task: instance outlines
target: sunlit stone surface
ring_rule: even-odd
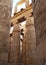
[[[36,63],[36,51],[35,53],[36,45],[36,41],[35,32],[34,21],[33,17],[27,17],[26,22],[26,32],[24,37],[23,46],[23,64],[30,65],[35,65]]]
[[[13,40],[12,40],[11,44],[10,57],[10,63],[8,64],[13,65],[19,65],[20,64],[19,60],[20,62],[20,31],[19,24],[15,24],[13,30],[13,37],[12,35]]]

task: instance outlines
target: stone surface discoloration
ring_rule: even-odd
[[[14,26],[13,33],[12,39],[13,37],[13,39],[11,43],[11,47],[10,56],[10,60],[9,64],[12,65],[19,65],[20,63],[20,31],[19,24],[15,24]]]
[[[9,47],[9,43],[10,43],[9,38],[10,36],[9,37],[10,26],[11,14],[12,7],[11,9],[12,5],[12,0],[2,0],[4,1],[0,0],[0,65],[7,65],[8,61],[8,57]]]
[[[36,49],[37,57],[38,61],[37,59],[37,65],[46,65],[46,59],[45,61],[46,57],[46,0],[42,1],[44,0],[35,0],[35,2],[33,2],[34,15],[34,20],[36,33]],[[44,57],[44,61],[43,58],[43,56]],[[42,61],[39,60],[41,60],[42,58]]]
[[[27,21],[26,26],[26,65],[32,65],[30,64],[34,65],[36,62],[36,55],[35,51],[36,47],[36,41],[35,32],[34,21],[33,17],[31,18],[30,16],[28,19],[27,17],[26,23]]]
[[[26,65],[35,65],[36,63],[36,51],[35,53],[36,45],[36,41],[35,32],[34,21],[33,17],[30,17],[26,18],[26,31],[25,36],[23,42],[23,63]]]

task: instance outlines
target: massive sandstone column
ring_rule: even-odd
[[[37,52],[36,50],[37,54],[37,65],[46,65],[46,0],[42,1],[44,0],[33,0],[33,4],[34,16],[34,20],[36,33],[36,43],[37,47],[36,45]]]
[[[13,37],[11,45],[10,58],[10,65],[19,65],[20,61],[19,63],[20,59],[20,31],[19,24],[15,24],[14,26],[13,33],[12,39]]]
[[[24,59],[23,63],[27,65],[35,65],[36,59],[35,48],[36,50],[36,42],[35,31],[34,24],[33,17],[28,17],[26,20],[26,33],[24,38],[23,47],[23,55],[24,53],[23,61]]]
[[[9,38],[10,25],[11,16],[12,4],[12,0],[0,0],[0,65],[7,65],[8,61],[8,57],[9,47],[9,41],[10,43]]]

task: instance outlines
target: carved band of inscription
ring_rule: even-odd
[[[38,3],[40,4],[40,0],[37,0],[35,4],[34,2],[34,11],[35,9],[36,8]]]
[[[44,9],[37,13],[37,18],[36,19],[37,21],[40,17],[40,15],[41,17],[43,13],[46,13],[46,8],[44,8]]]
[[[4,8],[5,6],[9,11],[10,9],[11,8],[7,6],[9,5],[3,4],[5,5],[0,4],[0,7]]]
[[[9,30],[11,29],[7,28],[10,26],[7,27],[0,25],[0,31],[6,32],[4,31]]]

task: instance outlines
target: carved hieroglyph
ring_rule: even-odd
[[[8,61],[8,57],[9,47],[9,41],[10,43],[9,38],[10,25],[11,16],[12,6],[12,0],[0,0],[0,65],[7,65]]]
[[[19,65],[20,63],[20,31],[19,24],[15,24],[13,30],[13,34],[12,38],[13,38],[11,45],[10,56],[10,63],[9,61],[10,65]]]

